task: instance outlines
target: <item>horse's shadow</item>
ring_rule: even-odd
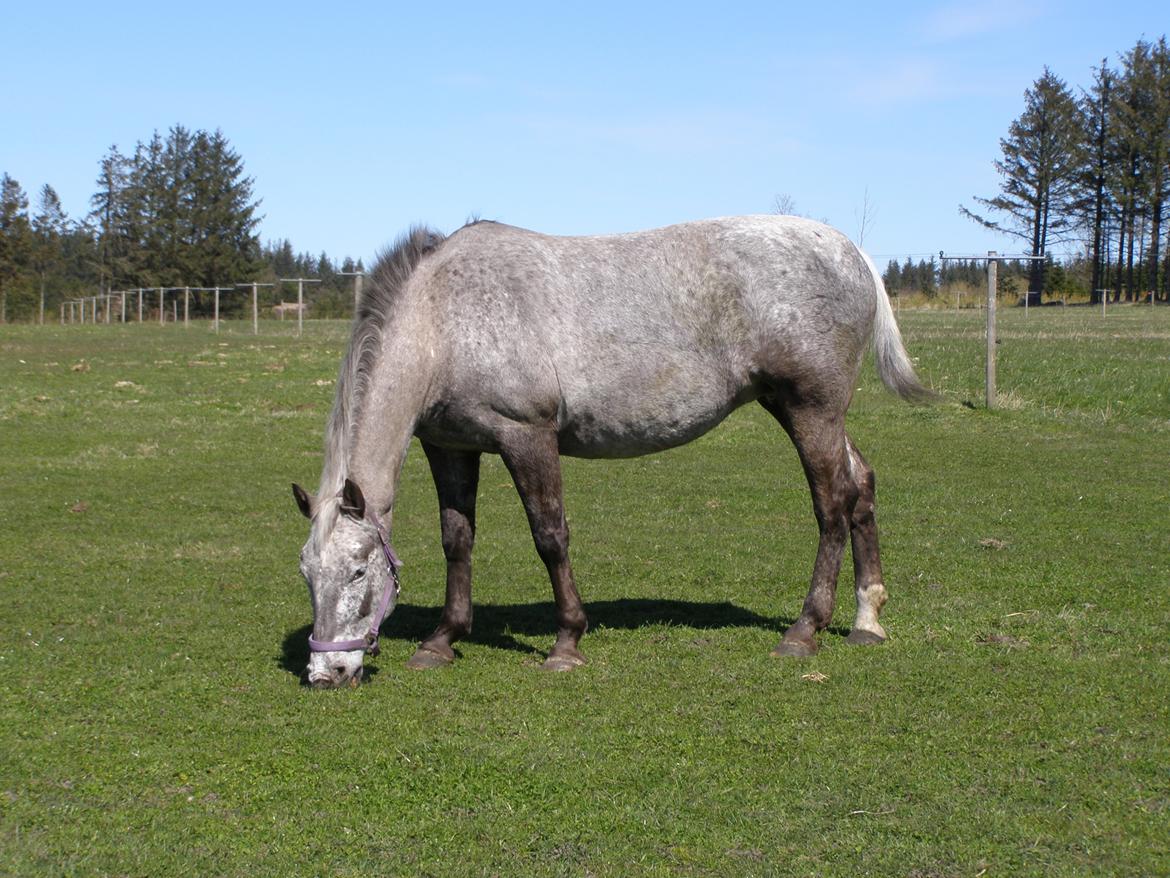
[[[747,628],[751,627],[780,632],[793,622],[793,618],[764,616],[728,602],[704,602],[646,599],[624,599],[587,603],[586,608],[591,627],[631,630],[651,625],[673,625],[700,629]],[[550,645],[556,633],[555,605],[550,601],[523,604],[487,604],[475,606],[473,631],[464,642],[540,656],[545,654],[531,645],[516,639],[515,635],[548,636]],[[381,636],[384,640],[397,640],[417,643],[430,634],[438,623],[442,608],[399,604],[382,625]],[[312,625],[306,625],[288,632],[283,641],[279,664],[287,672],[298,675],[303,673],[309,659],[308,640]],[[831,628],[830,632],[845,635],[847,631]]]

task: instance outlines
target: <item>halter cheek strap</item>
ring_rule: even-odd
[[[369,629],[363,638],[339,641],[319,641],[310,633],[308,640],[310,652],[337,652],[361,650],[375,656],[379,653],[378,639],[380,627],[386,615],[391,600],[400,593],[400,585],[398,572],[402,564],[394,552],[385,529],[379,521],[373,519],[371,523],[376,527],[380,543],[387,562],[390,575],[387,581]]]

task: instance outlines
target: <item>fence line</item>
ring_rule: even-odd
[[[127,299],[133,295],[137,296],[137,324],[147,322],[147,297],[157,294],[158,322],[161,327],[167,324],[167,293],[172,293],[170,322],[178,324],[178,291],[183,293],[183,327],[190,327],[190,296],[192,292],[210,292],[214,294],[211,323],[214,332],[219,333],[221,318],[221,294],[238,289],[250,289],[252,334],[259,335],[260,318],[259,287],[276,287],[285,283],[297,283],[297,303],[281,300],[271,307],[274,316],[283,321],[287,312],[295,310],[298,318],[297,335],[302,334],[304,317],[309,305],[304,300],[304,284],[322,283],[321,279],[309,278],[280,278],[275,283],[247,282],[209,287],[184,286],[172,287],[149,287],[110,291],[93,295],[66,299],[60,303],[59,316],[60,325],[113,323],[117,312],[117,322],[130,323],[127,314]],[[363,272],[344,272],[346,276],[355,276],[355,314],[361,291]]]

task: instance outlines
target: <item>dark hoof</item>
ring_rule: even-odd
[[[433,650],[419,647],[407,662],[406,667],[412,670],[428,670],[446,666],[453,663],[453,659]]]
[[[846,639],[847,643],[853,645],[873,645],[885,642],[886,638],[873,632],[862,629],[852,629]]]
[[[772,656],[802,658],[809,657],[817,653],[818,648],[815,641],[782,640],[770,653]]]
[[[585,664],[585,659],[579,655],[550,655],[542,665],[541,669],[546,671],[555,672],[564,672],[573,670]]]

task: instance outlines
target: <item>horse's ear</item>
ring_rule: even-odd
[[[294,482],[292,485],[292,491],[298,507],[303,515],[307,518],[311,518],[315,502],[311,495]]]
[[[366,505],[364,497],[359,487],[347,477],[343,485],[341,509],[342,513],[351,518],[358,520],[364,519]]]

